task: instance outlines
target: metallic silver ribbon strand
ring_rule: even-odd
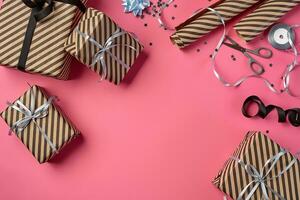
[[[42,105],[36,109],[35,108],[35,96],[32,91],[30,91],[31,97],[32,97],[30,103],[30,108],[28,108],[19,100],[18,100],[13,104],[8,102],[7,104],[13,109],[25,115],[25,117],[21,119],[14,123],[10,129],[10,135],[12,131],[16,131],[14,132],[18,133],[22,132],[32,121],[34,123],[43,137],[50,146],[53,151],[53,152],[58,153],[57,149],[46,133],[37,122],[38,121],[35,120],[44,118],[48,115],[49,109],[49,108],[55,98],[56,97],[50,97],[47,102],[46,102]]]
[[[217,72],[216,67],[216,57],[226,37],[227,32],[225,22],[222,16],[217,11],[212,8],[206,8],[211,11],[216,15],[217,15],[222,23],[223,27],[223,33],[220,40],[217,45],[212,55],[212,60],[211,58],[213,72],[217,79],[226,87],[237,87],[241,85],[242,83],[251,78],[257,78],[263,80],[263,81],[268,88],[273,92],[279,94],[283,93],[285,91],[290,95],[294,97],[298,97],[292,93],[289,89],[290,72],[293,71],[298,64],[297,60],[298,54],[298,52],[293,43],[290,36],[289,37],[289,42],[292,47],[295,57],[293,63],[288,66],[285,73],[284,72],[283,81],[283,85],[284,89],[282,90],[277,90],[269,80],[260,75],[253,74],[247,75],[242,77],[236,81],[231,83],[227,81]]]
[[[79,35],[83,37],[94,45],[98,47],[100,50],[94,55],[93,60],[91,66],[93,66],[98,63],[100,62],[101,68],[102,66],[102,71],[101,80],[105,79],[105,78],[107,74],[107,67],[105,59],[105,53],[107,53],[119,64],[126,69],[127,69],[131,67],[123,61],[117,57],[112,53],[111,53],[110,49],[114,48],[118,46],[125,46],[137,51],[137,49],[133,46],[126,44],[119,44],[121,43],[114,44],[114,40],[117,38],[129,33],[124,31],[119,28],[105,41],[104,45],[102,45],[95,40],[94,38],[89,35],[85,33],[80,31],[77,26],[75,30]]]
[[[167,24],[163,22],[161,15],[164,9],[168,7],[166,6],[161,6],[158,12],[159,13],[154,13],[157,19],[159,24],[160,24],[160,27],[166,29],[164,30],[169,30],[173,31],[175,30],[174,28],[170,28],[170,27],[166,25]],[[174,2],[174,0],[170,0],[166,2],[166,5],[168,5],[168,6]]]
[[[254,180],[252,181],[246,186],[244,188],[240,193],[237,200],[243,200],[243,196],[246,194],[247,190],[253,186],[251,190],[247,196],[244,200],[250,200],[255,193],[258,189],[260,187],[263,193],[261,199],[268,200],[270,200],[270,197],[268,195],[268,191],[271,191],[273,195],[274,195],[281,200],[285,200],[286,199],[268,185],[267,186],[266,182],[279,178],[286,172],[297,162],[297,158],[294,158],[282,171],[278,172],[278,174],[272,177],[268,177],[273,169],[280,159],[283,156],[288,153],[283,149],[281,149],[281,151],[277,154],[268,160],[267,161],[264,166],[261,170],[260,173],[253,165],[249,164],[246,164],[240,159],[236,157],[232,157],[230,158],[234,160],[239,163],[242,167]],[[227,200],[226,196],[223,200]],[[300,153],[295,154],[298,156],[299,154]],[[267,167],[270,166],[269,168]]]

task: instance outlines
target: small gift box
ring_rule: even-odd
[[[224,168],[219,173],[217,177],[213,180],[213,184],[233,199],[236,200],[300,200],[300,163],[298,159],[290,153],[285,150],[265,135],[259,132],[249,132],[239,146],[233,155],[225,164]]]
[[[81,62],[86,65],[92,70],[100,75],[104,79],[108,80],[116,85],[120,84],[142,50],[143,46],[138,41],[135,37],[122,29],[113,21],[103,13],[97,10],[90,8],[88,8],[86,12],[82,17],[78,25],[74,30],[68,39],[65,45],[65,50],[75,57]]]
[[[82,13],[85,9],[85,4],[87,0],[34,0],[3,0],[3,5],[0,12],[0,64],[12,68],[18,69],[25,72],[42,74],[43,75],[65,80],[69,77],[71,57],[64,50],[64,44],[72,30],[77,23]]]
[[[0,115],[11,128],[10,131],[14,132],[17,136],[33,155],[37,159],[39,163],[43,163],[49,160],[55,155],[69,142],[81,133],[69,122],[69,121],[62,113],[58,107],[53,104],[54,97],[48,98],[42,88],[38,86],[32,86],[18,99],[13,103],[7,103],[10,105]]]

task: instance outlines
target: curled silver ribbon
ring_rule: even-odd
[[[268,191],[269,191],[280,200],[285,200],[285,198],[277,192],[270,187],[267,183],[269,181],[280,178],[283,174],[289,170],[297,161],[297,158],[294,158],[284,169],[279,172],[274,176],[270,177],[269,176],[271,172],[276,165],[280,159],[280,158],[286,154],[287,154],[286,150],[282,149],[281,150],[281,151],[277,154],[268,160],[267,161],[261,170],[261,171],[257,170],[254,166],[250,164],[246,164],[240,159],[236,157],[232,157],[231,159],[235,160],[246,171],[248,175],[252,177],[254,179],[249,184],[245,186],[243,190],[240,193],[237,199],[238,200],[250,200],[258,189],[259,188],[261,188],[262,194],[262,195],[261,199],[266,200],[270,200],[270,197],[268,195]],[[249,193],[246,197],[247,198],[243,199],[246,193],[250,188],[252,188]],[[226,196],[223,200],[227,200]],[[299,155],[299,153],[296,154]]]
[[[131,67],[122,60],[115,56],[110,50],[118,46],[125,46],[134,50],[134,52],[138,50],[133,46],[126,44],[114,43],[116,38],[121,37],[122,35],[129,34],[129,33],[124,31],[119,28],[105,41],[104,45],[101,44],[94,39],[94,38],[87,34],[81,31],[77,27],[75,30],[79,35],[83,37],[98,48],[100,49],[94,56],[91,65],[92,66],[97,65],[95,64],[100,63],[102,70],[101,80],[102,80],[106,77],[107,73],[107,67],[105,57],[105,53],[109,54],[116,62],[126,69],[130,68]]]
[[[283,90],[277,90],[269,80],[260,75],[253,74],[247,75],[242,77],[236,81],[232,82],[231,83],[227,81],[220,75],[216,69],[216,57],[221,47],[225,40],[227,33],[225,22],[222,16],[217,11],[212,8],[206,8],[211,11],[216,15],[217,15],[221,22],[223,26],[223,33],[220,40],[217,45],[212,55],[212,60],[211,58],[213,72],[217,79],[226,87],[237,87],[239,86],[247,80],[251,78],[255,78],[263,80],[263,81],[268,88],[273,92],[279,94],[286,92],[290,95],[294,97],[298,97],[292,93],[289,89],[289,86],[290,74],[295,68],[298,64],[297,60],[298,54],[298,52],[296,48],[291,39],[290,35],[288,36],[289,38],[289,42],[293,50],[295,56],[293,61],[294,62],[289,65],[288,66],[284,74],[283,79]]]
[[[53,152],[58,153],[57,149],[46,133],[39,124],[38,125],[37,119],[41,119],[46,117],[48,115],[49,109],[50,106],[55,98],[56,97],[50,97],[44,104],[39,107],[35,109],[35,96],[32,91],[30,91],[31,97],[32,97],[30,103],[30,108],[28,108],[19,100],[18,100],[13,104],[8,102],[7,104],[13,109],[25,115],[24,116],[24,117],[13,124],[9,131],[10,135],[13,130],[16,133],[22,133],[25,128],[28,127],[31,122],[33,122],[36,126],[43,137],[49,145],[53,151]]]
[[[174,31],[175,30],[174,28],[170,28],[170,27],[166,25],[162,19],[162,16],[161,15],[164,9],[168,7],[166,6],[168,6],[174,2],[174,0],[168,0],[164,6],[160,7],[160,10],[159,8],[158,13],[154,13],[156,17],[161,28],[164,28],[166,30],[170,30]]]

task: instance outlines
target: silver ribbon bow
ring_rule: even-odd
[[[247,80],[251,78],[254,78],[261,79],[265,84],[273,93],[280,94],[283,92],[287,92],[290,96],[294,97],[298,97],[298,96],[292,93],[289,88],[290,78],[290,73],[299,65],[297,61],[298,56],[298,52],[289,34],[288,33],[289,41],[290,45],[291,45],[293,53],[294,53],[294,58],[293,62],[289,65],[288,66],[283,76],[283,90],[277,90],[269,80],[260,75],[253,74],[247,75],[242,77],[236,81],[231,83],[227,81],[223,78],[222,77],[216,69],[216,57],[221,47],[225,40],[227,32],[225,22],[222,16],[217,11],[212,8],[206,8],[209,10],[213,12],[220,20],[223,26],[223,33],[220,40],[217,45],[214,52],[213,51],[211,62],[212,60],[212,66],[213,72],[217,79],[226,87],[237,87],[239,86]],[[291,27],[296,29],[299,25],[295,25]]]
[[[10,129],[10,135],[13,130],[15,133],[19,133],[23,132],[25,128],[29,126],[32,121],[36,126],[43,137],[55,153],[59,152],[58,151],[53,143],[47,135],[46,133],[37,122],[37,119],[41,119],[46,117],[48,114],[49,108],[52,103],[54,99],[54,97],[50,97],[47,102],[46,102],[42,105],[36,109],[35,108],[35,95],[30,91],[31,95],[30,108],[28,108],[19,100],[18,100],[13,104],[8,102],[7,104],[13,109],[25,115],[24,116],[24,117],[13,124],[11,128]]]
[[[134,52],[138,50],[133,46],[126,44],[114,43],[116,38],[121,37],[122,35],[129,34],[129,33],[124,31],[119,28],[105,41],[104,45],[101,44],[94,39],[94,38],[87,34],[81,31],[77,27],[75,30],[79,35],[83,37],[94,45],[98,48],[100,49],[94,56],[91,65],[92,66],[97,65],[95,64],[100,63],[102,70],[101,80],[102,80],[106,77],[107,73],[107,67],[105,57],[105,53],[109,54],[116,62],[126,69],[130,69],[130,66],[124,62],[124,61],[117,57],[112,53],[111,53],[110,49],[114,48],[118,46],[125,46],[134,50]]]
[[[128,13],[129,12],[134,12],[132,13],[136,16],[140,16],[142,15],[144,10],[151,5],[150,1],[148,0],[123,0],[122,6],[123,4],[124,8],[124,12]]]
[[[247,173],[249,175],[253,178],[253,181],[252,181],[246,186],[244,188],[240,193],[237,199],[238,200],[250,200],[255,193],[258,189],[259,188],[261,188],[262,194],[262,195],[261,199],[266,200],[270,200],[270,197],[268,195],[268,191],[269,191],[280,200],[284,200],[286,199],[277,192],[270,187],[267,183],[268,182],[272,180],[280,178],[283,174],[289,170],[297,161],[296,157],[281,171],[276,174],[275,176],[269,177],[270,174],[282,156],[283,156],[288,153],[283,149],[280,149],[282,150],[277,154],[268,160],[267,161],[261,170],[261,171],[257,170],[254,166],[250,164],[246,164],[240,159],[236,157],[232,157],[232,159],[238,162]],[[252,188],[248,195],[247,195],[245,199],[243,199],[246,193],[250,188]]]

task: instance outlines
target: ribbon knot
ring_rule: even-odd
[[[35,12],[33,15],[36,21],[39,21],[45,18],[51,14],[53,12],[54,8],[54,0],[33,0],[35,1],[29,0],[22,0],[25,5],[32,9],[34,9],[38,12]]]
[[[130,69],[130,66],[124,62],[124,61],[117,57],[112,53],[111,53],[110,49],[120,46],[124,46],[130,48],[135,51],[137,51],[137,49],[133,46],[127,44],[115,43],[115,39],[129,33],[124,31],[119,28],[105,41],[103,45],[98,42],[91,36],[79,30],[78,26],[75,30],[79,35],[83,37],[98,48],[100,50],[94,55],[91,66],[98,64],[96,63],[100,63],[102,70],[101,80],[102,80],[106,77],[107,73],[107,67],[106,63],[105,56],[106,53],[110,55],[116,62],[126,69]]]
[[[42,105],[36,109],[35,108],[35,95],[30,91],[31,95],[30,106],[30,108],[26,107],[20,100],[18,100],[13,104],[8,102],[8,105],[13,109],[23,114],[25,116],[24,117],[14,123],[9,131],[10,135],[12,131],[15,131],[16,133],[20,133],[24,131],[25,128],[29,126],[31,122],[35,124],[39,131],[50,146],[55,153],[59,152],[58,151],[57,149],[46,133],[39,124],[38,125],[37,119],[41,119],[46,117],[48,115],[49,109],[54,99],[54,97],[50,97],[47,102],[46,102]]]

